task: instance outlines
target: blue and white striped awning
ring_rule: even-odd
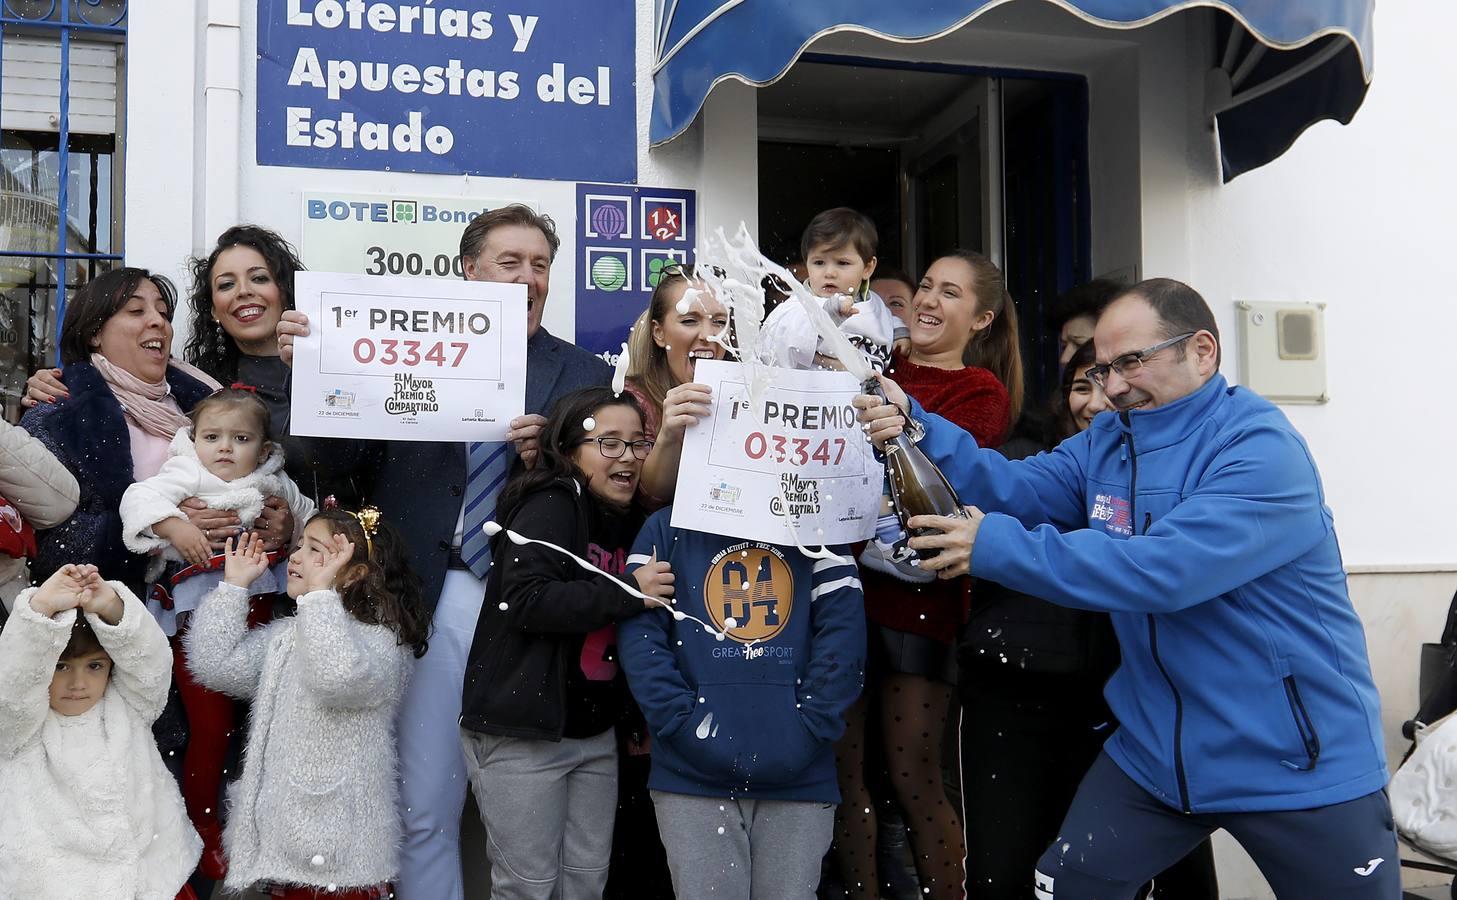
[[[1364,99],[1372,74],[1372,0],[1047,0],[1100,27],[1137,28],[1189,8],[1212,8],[1228,14],[1230,25],[1209,84],[1209,111],[1217,120],[1226,181],[1280,156],[1308,126],[1326,118],[1348,123]],[[965,26],[987,10],[1013,0],[658,0],[651,139],[655,145],[672,140],[692,123],[712,89],[723,80],[736,79],[758,86],[778,80],[814,40],[835,32],[854,31],[900,41],[930,40]]]

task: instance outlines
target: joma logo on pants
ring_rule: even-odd
[[[1039,871],[1034,871],[1034,895],[1037,900],[1054,900],[1054,880],[1052,877],[1045,875]]]

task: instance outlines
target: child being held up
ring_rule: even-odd
[[[186,816],[180,794],[157,749],[151,727],[163,709],[168,694],[172,656],[165,636],[139,600],[120,582],[104,582],[93,565],[65,565],[40,586],[21,593],[0,638],[0,805],[6,824],[0,832],[0,897],[57,900],[193,900],[186,882],[200,856],[201,842]]]
[[[252,387],[236,385],[218,390],[198,403],[191,412],[192,427],[177,431],[169,449],[169,458],[157,475],[128,486],[120,506],[124,542],[133,552],[157,554],[147,577],[154,582],[147,604],[173,642],[178,689],[191,733],[183,761],[182,787],[188,813],[205,842],[200,871],[211,880],[223,880],[228,868],[223,848],[220,797],[224,766],[237,717],[232,698],[202,687],[190,676],[182,643],[176,636],[205,597],[223,578],[223,555],[213,556],[209,537],[187,519],[180,506],[187,498],[198,497],[214,510],[233,510],[247,526],[261,513],[266,497],[278,496],[287,503],[294,519],[296,540],[315,508],[284,472],[281,446],[270,438],[268,409]],[[250,588],[255,596],[284,592],[285,562],[276,558]],[[256,602],[252,621],[256,624],[271,618],[271,598]]]
[[[870,280],[876,268],[878,235],[872,219],[850,208],[841,207],[821,212],[811,220],[801,239],[809,290],[820,298],[825,312],[877,371],[884,371],[890,362],[892,349],[903,354],[910,352],[909,329],[870,288]],[[826,343],[799,302],[789,301],[777,305],[764,322],[761,338],[778,365],[801,370],[817,367],[842,368],[842,364],[827,352]]]
[[[297,615],[248,629],[249,590],[270,565],[258,536],[246,534],[235,548],[229,539],[223,580],[204,601],[184,638],[192,672],[203,685],[253,702],[242,776],[229,789],[229,816],[223,838],[230,866],[223,886],[234,891],[252,887],[270,897],[294,900],[372,900],[392,896],[389,882],[396,875],[401,831],[397,810],[397,759],[393,722],[415,662],[425,652],[428,623],[421,604],[419,583],[408,565],[403,538],[369,506],[356,513],[327,507],[308,522],[302,543],[288,560],[287,591],[297,602]]]
[[[178,431],[169,448],[168,459],[157,475],[131,485],[124,493],[120,509],[124,543],[133,553],[157,555],[147,575],[150,582],[166,572],[162,585],[169,598],[150,605],[169,637],[185,626],[186,615],[222,580],[222,554],[213,555],[209,537],[191,523],[181,507],[183,501],[196,496],[212,509],[236,512],[246,531],[262,511],[265,499],[273,495],[284,499],[294,519],[293,546],[316,507],[283,471],[283,450],[270,434],[268,409],[251,386],[237,384],[217,391],[200,401],[190,414],[192,426]],[[282,559],[254,585],[255,594],[282,592],[285,574]]]
[[[649,785],[677,897],[813,899],[823,858],[830,846],[839,794],[833,745],[845,730],[844,714],[861,692],[866,648],[863,597],[854,561],[847,555],[817,560],[795,549],[671,527],[671,506],[649,517],[628,558],[628,573],[666,562],[676,575],[673,608],[652,607],[618,626],[618,656],[633,696],[647,720],[654,745]],[[694,618],[713,626],[709,633]]]

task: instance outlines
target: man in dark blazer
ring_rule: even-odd
[[[379,470],[360,480],[373,486],[364,493],[403,534],[434,625],[427,655],[418,661],[399,716],[400,813],[404,829],[396,891],[404,900],[463,900],[459,829],[468,784],[458,726],[466,660],[484,594],[484,581],[464,565],[460,553],[464,525],[463,506],[468,479],[466,444],[389,440]],[[525,414],[511,422],[512,467],[534,462],[539,431],[556,399],[579,388],[609,384],[613,372],[600,358],[549,333],[540,323],[548,293],[550,268],[560,244],[552,219],[516,203],[476,217],[464,231],[459,249],[467,280],[525,284],[528,298]],[[306,317],[289,311],[278,326],[280,351],[291,362],[293,337],[308,334]]]

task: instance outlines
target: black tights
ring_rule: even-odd
[[[879,896],[875,850],[877,834],[875,809],[864,773],[867,741],[880,739],[897,799],[904,813],[923,896],[937,900],[963,899],[963,834],[959,812],[947,798],[942,778],[943,766],[942,742],[952,698],[952,687],[918,675],[890,673],[867,685],[867,692],[876,690],[880,713],[879,729],[867,729],[867,701],[864,695],[846,715],[847,732],[835,749],[843,799],[835,821],[837,858],[848,899],[873,900]]]

